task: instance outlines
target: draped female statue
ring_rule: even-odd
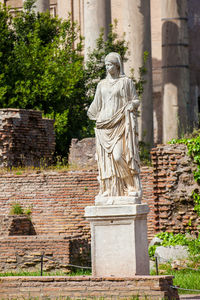
[[[110,52],[105,59],[105,65],[107,73],[106,78],[100,81],[97,87],[94,99],[88,110],[88,114],[89,118],[96,121],[95,136],[96,134],[96,152],[99,171],[99,177],[100,187],[99,196],[103,197],[114,196],[128,196],[141,198],[142,191],[139,174],[140,170],[138,147],[138,127],[137,120],[138,108],[140,103],[132,80],[125,75],[123,71],[123,67],[120,55],[114,52]]]

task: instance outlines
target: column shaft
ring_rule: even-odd
[[[106,38],[111,20],[110,4],[110,0],[85,0],[84,3],[84,25],[85,47],[85,59],[87,59],[87,55],[89,50],[93,50],[96,46],[96,40],[99,36],[101,27],[102,28],[104,28],[104,38]]]
[[[73,0],[64,1],[58,0],[57,3],[57,14],[59,18],[67,19],[69,15],[69,13],[73,14],[73,12],[71,11],[73,7]]]
[[[38,12],[44,12],[50,9],[50,4],[49,0],[37,0],[34,5],[35,5],[35,11]],[[25,2],[24,0],[22,1]]]
[[[167,142],[173,138],[179,137],[189,129],[188,127],[189,123],[188,116],[189,90],[188,44],[187,10],[187,0],[162,0],[162,78],[163,110],[163,142]]]
[[[123,2],[123,7],[124,31],[126,35],[125,37],[129,43],[129,47],[130,55],[128,58],[129,62],[128,65],[125,65],[125,70],[128,75],[129,69],[133,67],[136,79],[140,78],[139,77],[139,69],[143,64],[143,56],[145,50],[149,53],[148,60],[146,65],[147,69],[147,73],[145,76],[146,83],[144,85],[144,92],[142,98],[140,113],[139,124],[139,138],[151,145],[153,144],[153,111],[152,88],[152,72],[151,49],[151,35],[150,12],[150,0],[127,0]]]

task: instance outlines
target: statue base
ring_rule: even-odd
[[[132,196],[109,196],[105,197],[101,196],[96,196],[95,199],[95,204],[96,206],[119,205],[125,205],[140,204],[141,202],[141,194],[140,192],[140,196],[138,192],[137,192],[133,194],[136,194]]]
[[[134,204],[132,205],[118,205],[96,206],[89,206],[85,208],[85,217],[90,222],[91,228],[92,267],[92,276],[107,276],[130,277],[136,275],[149,275],[149,269],[148,245],[147,236],[147,216],[149,209],[147,204]]]

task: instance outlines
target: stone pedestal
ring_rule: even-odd
[[[149,209],[147,204],[135,204],[131,205],[118,205],[96,206],[89,206],[85,208],[85,216],[88,221],[90,221],[91,227],[92,260],[92,272],[93,276],[109,276],[128,277],[136,275],[149,275],[149,269],[148,245],[147,238],[147,216]]]

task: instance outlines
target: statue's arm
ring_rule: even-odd
[[[137,109],[138,109],[140,105],[140,101],[136,91],[135,86],[132,80],[130,79],[129,78],[128,91],[128,95],[129,103],[127,107],[127,110],[134,111],[134,110],[137,111]]]
[[[99,112],[100,112],[101,106],[101,96],[100,85],[98,84],[95,95],[94,99],[89,108],[87,112],[88,117],[92,120],[97,120]]]

